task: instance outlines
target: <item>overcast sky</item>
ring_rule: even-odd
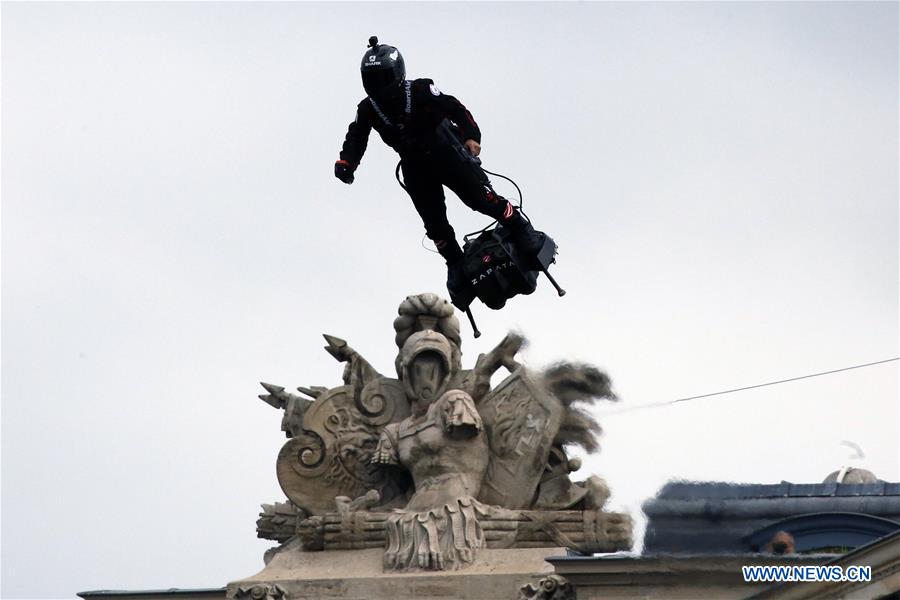
[[[374,137],[352,187],[333,179],[332,165],[361,96],[358,65],[370,34],[402,49],[410,77],[428,77],[465,103],[482,127],[484,166],[515,178],[524,191],[526,212],[561,246],[556,276],[569,293],[560,300],[544,280],[532,296],[515,298],[501,313],[474,306],[484,336],[475,342],[463,322],[465,366],[515,327],[533,342],[522,358],[536,368],[562,358],[588,361],[607,369],[623,402],[600,413],[898,356],[898,3],[433,4],[3,3],[2,21],[2,597],[66,597],[80,590],[218,586],[259,571],[268,542],[254,537],[258,504],[283,499],[273,468],[282,439],[279,412],[256,399],[260,379],[286,386],[339,384],[342,368],[322,350],[322,331],[342,336],[388,375],[395,355],[391,322],[406,294],[443,290],[444,262],[421,247],[422,227],[410,201],[392,178],[397,156]],[[814,379],[604,418],[602,449],[578,475],[602,474],[614,489],[612,507],[639,515],[640,504],[670,478],[754,482],[819,482],[851,454],[839,441],[856,441],[867,455],[856,463],[893,482],[900,478],[897,362]],[[452,196],[448,213],[460,234],[487,224]],[[513,195],[513,187],[498,179],[498,192]]]

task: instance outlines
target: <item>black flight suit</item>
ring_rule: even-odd
[[[447,186],[471,209],[501,221],[517,221],[522,218],[508,201],[494,192],[488,179],[478,162],[453,151],[436,132],[445,119],[450,122],[450,128],[462,142],[471,139],[480,143],[481,133],[471,114],[457,99],[438,90],[430,79],[417,79],[403,83],[399,96],[391,101],[377,101],[367,97],[358,104],[356,118],[349,126],[340,156],[352,172],[357,168],[365,151],[371,129],[375,129],[386,144],[396,150],[401,158],[401,168],[406,189],[424,223],[426,234],[435,244],[442,256],[450,263],[463,255],[447,218],[443,186]]]

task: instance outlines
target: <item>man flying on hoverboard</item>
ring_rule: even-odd
[[[443,186],[448,187],[471,209],[495,219],[506,230],[524,268],[546,270],[546,247],[552,245],[550,256],[555,252],[555,244],[541,232],[536,231],[515,206],[494,191],[479,159],[481,132],[471,114],[455,97],[442,93],[429,78],[407,80],[403,57],[395,47],[378,43],[377,37],[372,36],[361,63],[362,82],[367,95],[358,105],[355,119],[349,126],[339,158],[334,167],[335,177],[350,185],[366,148],[371,129],[375,129],[385,143],[398,152],[406,190],[424,223],[427,237],[432,240],[448,267],[447,286],[455,305],[465,310],[475,296],[473,273],[466,266],[465,256],[447,219]]]

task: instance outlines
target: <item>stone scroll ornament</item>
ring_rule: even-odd
[[[237,589],[235,596],[235,600],[288,600],[288,593],[279,585],[270,585],[258,584],[249,586],[242,586]]]
[[[259,397],[284,412],[281,427],[289,439],[280,452],[276,464],[278,480],[290,504],[265,505],[258,526],[258,535],[282,542],[298,538],[305,551],[383,547],[385,570],[456,569],[472,564],[480,548],[566,546],[588,552],[630,549],[632,528],[629,516],[603,510],[609,489],[598,476],[576,484],[569,475],[581,465],[578,459],[569,459],[565,449],[576,444],[589,452],[597,450],[598,424],[583,406],[598,399],[615,400],[608,376],[591,365],[562,363],[536,373],[514,360],[525,339],[509,333],[490,353],[479,355],[473,370],[462,369],[459,324],[451,304],[431,293],[405,299],[393,324],[398,354],[395,362],[396,378],[383,376],[342,339],[326,335],[326,351],[345,364],[342,386],[298,388],[309,400],[271,384],[262,384],[268,393]],[[510,374],[494,388],[491,377],[502,367]]]
[[[563,577],[557,574],[552,574],[540,580],[536,585],[530,583],[525,585],[521,588],[517,600],[576,600],[577,596],[574,586]]]

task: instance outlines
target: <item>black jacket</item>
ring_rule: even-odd
[[[356,118],[349,126],[339,159],[347,161],[353,170],[357,167],[365,151],[371,129],[375,129],[386,143],[404,157],[428,151],[435,142],[435,130],[444,119],[449,119],[456,127],[462,140],[472,139],[480,143],[481,135],[478,126],[469,112],[455,97],[444,94],[435,87],[431,79],[418,79],[404,82],[402,97],[393,102],[384,105],[367,97],[358,104]]]

